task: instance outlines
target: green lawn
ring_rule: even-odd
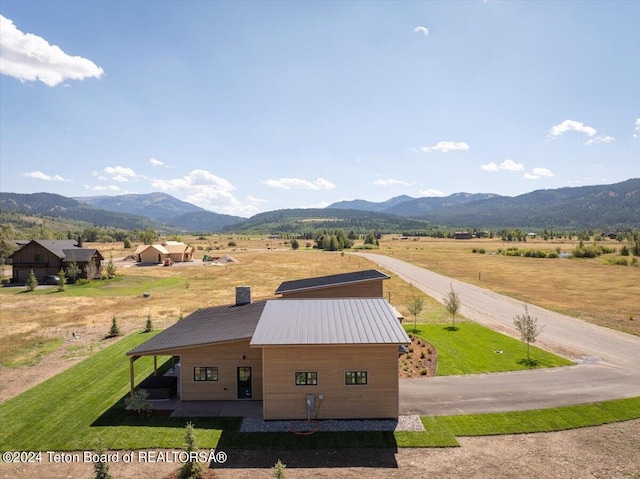
[[[118,341],[58,375],[0,405],[0,422],[2,429],[0,436],[0,450],[88,450],[96,447],[98,437],[102,437],[107,449],[183,448],[184,426],[188,420],[195,424],[199,447],[227,449],[239,448],[304,449],[310,448],[393,447],[449,447],[458,445],[456,436],[498,434],[555,430],[595,425],[640,417],[640,398],[564,408],[501,414],[441,417],[423,417],[426,432],[361,432],[319,433],[309,436],[298,436],[288,433],[238,433],[240,420],[236,418],[170,418],[166,416],[139,416],[124,412],[124,402],[129,386],[129,361],[124,353],[156,333],[136,333]],[[152,358],[144,357],[136,362],[136,383],[152,373]]]
[[[150,292],[156,294],[177,288],[184,288],[185,282],[185,278],[175,277],[162,278],[143,276],[126,276],[122,275],[108,280],[94,280],[85,284],[67,284],[64,291],[58,291],[57,286],[53,286],[46,288],[39,288],[34,291],[26,293],[26,288],[19,287],[5,288],[0,288],[0,294],[8,294],[51,295],[63,297],[69,296],[74,297],[82,296],[101,297],[138,296],[145,292]]]
[[[438,362],[436,375],[440,376],[497,372],[521,370],[529,368],[525,362],[526,358],[526,344],[473,322],[459,322],[457,330],[453,331],[446,324],[418,324],[417,332],[413,333],[413,325],[405,325],[406,330],[424,339],[435,347],[438,357]],[[538,362],[537,367],[549,367],[566,366],[574,363],[548,352],[532,346],[531,351],[531,358]]]

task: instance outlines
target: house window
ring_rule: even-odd
[[[368,371],[345,371],[345,385],[367,385],[368,381]]]
[[[194,381],[218,381],[218,367],[194,367]]]
[[[295,383],[297,386],[312,385],[317,385],[317,372],[295,372]]]
[[[36,261],[34,262],[42,262],[43,260],[42,255],[40,254],[35,254],[34,260]]]

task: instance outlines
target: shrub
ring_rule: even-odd
[[[236,242],[232,240],[233,241],[229,241],[227,246],[230,247],[235,247],[237,246]]]
[[[286,465],[282,463],[280,459],[278,459],[278,460],[272,469],[272,475],[274,479],[285,479],[285,475]]]
[[[67,280],[66,279],[66,275],[62,267],[58,273],[59,278],[57,286],[57,290],[61,292],[62,291],[64,291]]]
[[[620,255],[623,256],[629,256],[629,251],[626,245],[623,245],[621,249],[620,250]]]
[[[478,253],[481,254],[485,254],[486,252],[487,251],[483,248],[479,248],[481,249],[478,249]]]
[[[425,354],[424,349],[422,352],[421,350],[420,358],[423,359],[425,358]]]
[[[419,370],[419,374],[422,376],[423,376],[427,375],[428,371],[426,368],[422,368]]]
[[[144,389],[137,389],[132,395],[128,396],[125,400],[125,409],[134,411],[139,414],[149,416],[151,412],[151,404],[148,400],[148,392]]]
[[[89,284],[90,282],[89,280],[82,278],[77,280],[76,280],[74,284],[79,286]]]
[[[109,465],[107,461],[103,461],[102,458],[104,458],[106,453],[105,449],[103,444],[101,436],[98,441],[98,447],[95,451],[95,456],[98,460],[94,464],[94,479],[113,479],[113,477],[109,471]]]

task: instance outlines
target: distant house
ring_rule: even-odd
[[[184,243],[175,241],[166,241],[160,244],[146,245],[140,245],[134,253],[138,262],[149,264],[156,264],[163,263],[166,259],[170,259],[174,262],[184,262],[193,261],[194,248]]]
[[[75,262],[80,271],[79,278],[86,278],[89,271],[93,270],[95,275],[99,277],[101,262],[105,259],[97,249],[83,248],[81,237],[77,240],[32,240],[23,245],[10,256],[13,269],[13,275],[12,282],[25,284],[32,269],[39,283],[43,283],[47,275],[57,275],[61,269],[66,271],[71,263]],[[88,268],[91,263],[95,268]]]
[[[292,286],[301,285],[304,280],[283,283],[278,289],[284,298],[252,302],[250,286],[236,287],[236,304],[200,309],[129,352],[132,392],[134,387],[134,362],[141,356],[171,355],[180,357],[178,388],[180,401],[211,400],[262,400],[263,419],[305,419],[309,416],[320,419],[375,418],[398,418],[399,409],[398,346],[410,342],[392,306],[380,297],[342,297],[338,298],[302,297],[287,299],[283,294]],[[312,294],[337,281],[308,278],[315,285],[296,290]],[[343,283],[345,288],[357,294],[362,283],[352,281]],[[332,275],[340,280],[353,273],[345,275]],[[382,281],[382,273],[377,272],[377,281]]]
[[[454,239],[459,240],[461,240],[472,239],[472,235],[470,232],[466,231],[462,232],[455,232],[454,235]]]

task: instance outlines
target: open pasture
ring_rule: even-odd
[[[513,247],[525,250],[532,249],[555,251],[559,247],[562,252],[569,253],[577,246],[578,241],[560,240],[530,240],[526,242],[504,242],[499,239],[452,240],[425,238],[393,239],[391,235],[381,241],[380,249],[372,252],[393,256],[441,274],[474,284],[500,293],[603,326],[640,336],[640,267],[607,264],[607,259],[618,254],[614,253],[590,259],[512,257],[496,254],[498,250]],[[614,240],[605,240],[602,244],[619,250],[622,244]],[[486,254],[472,253],[473,248],[484,249]]]

